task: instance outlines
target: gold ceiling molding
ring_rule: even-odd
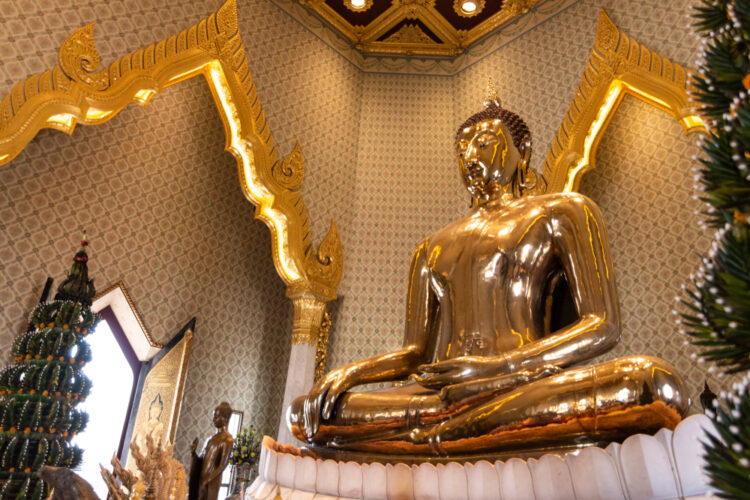
[[[385,39],[386,42],[397,43],[403,43],[432,44],[436,43],[417,26],[406,24],[396,32]]]
[[[72,134],[76,123],[91,125],[106,122],[132,101],[144,105],[164,88],[201,74],[206,79],[225,129],[226,147],[236,158],[242,190],[249,201],[256,206],[255,215],[269,227],[272,237],[272,253],[276,270],[286,284],[288,297],[304,295],[326,303],[335,298],[343,267],[343,254],[334,221],[317,251],[312,248],[309,220],[300,190],[304,172],[303,157],[298,144],[287,158],[280,160],[249,70],[246,53],[239,31],[235,0],[227,0],[216,12],[180,33],[118,58],[107,67],[100,69],[100,58],[94,43],[94,23],[73,32],[61,45],[57,66],[17,83],[0,104],[0,165],[12,161],[42,128],[51,128]]]
[[[537,187],[536,192],[577,191],[582,175],[595,167],[595,153],[600,139],[624,96],[629,94],[671,114],[681,123],[687,134],[705,130],[704,124],[689,102],[687,91],[693,88],[685,68],[669,59],[649,50],[630,37],[613,23],[604,10],[600,9],[599,22],[594,45],[575,96],[547,155],[542,172],[543,179]]]
[[[508,24],[546,0],[505,0],[495,12],[477,25],[467,30],[450,21],[436,9],[436,0],[390,0],[391,6],[364,25],[354,24],[346,19],[344,13],[337,10],[324,0],[296,0],[311,11],[342,36],[363,55],[420,57],[421,56],[451,58],[457,56],[476,43],[498,29]],[[418,29],[424,33],[422,37],[411,36],[395,38],[388,33],[397,30],[406,22],[418,27],[415,21],[425,27],[429,34],[419,27],[410,29]],[[477,10],[473,13],[466,13],[460,10],[460,1],[456,0],[457,9],[450,8],[461,17],[469,19],[477,16],[485,10],[485,0],[476,0]]]
[[[505,6],[511,12],[520,12],[513,20],[496,29],[455,57],[433,57],[404,54],[392,54],[387,57],[364,54],[328,22],[299,0],[270,0],[280,9],[290,16],[361,71],[368,73],[453,76],[536,27],[557,15],[580,0],[541,0],[532,8],[527,8],[526,1],[512,1]]]

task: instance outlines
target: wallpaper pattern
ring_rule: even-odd
[[[289,350],[291,307],[271,263],[267,229],[252,218],[252,207],[240,194],[234,160],[222,150],[224,137],[206,85],[197,79],[167,90],[144,109],[133,105],[104,126],[78,128],[72,137],[46,130],[12,164],[0,167],[0,354],[4,354],[38,295],[45,275],[63,278],[81,227],[87,227],[92,241],[91,271],[100,289],[122,278],[156,339],[164,341],[193,316],[197,316],[196,338],[177,437],[177,455],[186,460],[188,442],[211,433],[210,410],[223,398],[245,411],[245,420],[275,433]],[[615,22],[649,47],[684,64],[693,61],[698,44],[685,30],[685,1],[583,0],[453,77],[364,74],[269,1],[239,2],[241,28],[257,90],[281,153],[288,153],[299,139],[307,164],[303,191],[317,244],[335,217],[344,248],[345,269],[333,320],[329,368],[398,347],[402,338],[408,265],[411,252],[421,239],[469,209],[451,149],[456,126],[481,107],[487,76],[494,77],[505,105],[526,119],[534,136],[534,165],[540,165],[577,85],[594,36],[599,7],[605,7]],[[623,341],[616,353],[658,354],[677,364],[693,388],[702,382],[703,370],[692,365],[669,314],[673,297],[708,242],[694,223],[689,172],[693,143],[667,115],[627,97],[600,145],[596,170],[584,177],[582,190],[602,205],[610,233],[623,311]],[[20,78],[55,64],[58,44],[73,30],[96,19],[98,47],[104,61],[182,29],[219,6],[218,0],[200,2],[143,0],[0,1],[0,97]]]

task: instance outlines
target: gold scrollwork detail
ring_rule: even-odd
[[[601,8],[595,41],[575,96],[547,155],[535,193],[567,191],[577,191],[583,173],[595,167],[595,154],[598,143],[612,116],[616,111],[624,95],[630,94],[673,115],[682,125],[687,133],[705,130],[704,123],[688,101],[688,91],[693,88],[685,68],[638,43],[615,25]]]
[[[62,70],[70,79],[82,83],[95,90],[102,91],[109,87],[109,78],[107,69],[96,72],[100,64],[100,57],[94,42],[94,24],[89,24],[77,30],[63,42],[59,51],[59,63]]]
[[[510,16],[517,16],[526,12],[531,9],[534,5],[538,3],[536,0],[506,0],[502,6],[502,10],[506,12]]]
[[[280,162],[277,161],[272,168],[272,173],[275,180],[287,189],[292,190],[299,189],[302,183],[304,175],[304,161],[299,142],[297,142],[292,152]]]
[[[332,220],[327,234],[321,243],[316,254],[310,252],[307,257],[308,263],[308,267],[311,277],[321,281],[340,281],[343,270],[343,254],[335,222]]]
[[[399,29],[399,30],[388,37],[385,41],[392,43],[421,44],[435,44],[436,42],[429,37],[418,25],[406,24]]]

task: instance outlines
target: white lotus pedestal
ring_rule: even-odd
[[[468,463],[422,464],[417,465],[343,462],[316,459],[273,450],[279,448],[271,438],[264,438],[258,478],[245,492],[245,499],[319,500],[340,498],[442,500],[452,499],[559,500],[571,499],[644,500],[687,498],[700,498],[711,489],[703,471],[702,444],[706,432],[715,432],[711,421],[703,415],[694,415],[682,421],[674,432],[664,428],[653,436],[640,434],[629,437],[622,444],[612,443],[605,449],[592,447],[561,455],[551,454],[528,460],[513,458],[505,461]]]

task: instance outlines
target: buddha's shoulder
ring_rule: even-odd
[[[572,212],[577,213],[589,210],[598,212],[599,210],[595,202],[588,197],[580,193],[572,192],[559,192],[526,197],[521,199],[523,203],[539,207],[547,211],[550,215],[559,214],[564,214]]]
[[[476,223],[477,215],[473,212],[469,214],[451,222],[449,224],[434,232],[422,240],[421,245],[427,248],[437,245],[443,246],[446,242],[453,240],[459,234],[471,227],[472,223]]]

